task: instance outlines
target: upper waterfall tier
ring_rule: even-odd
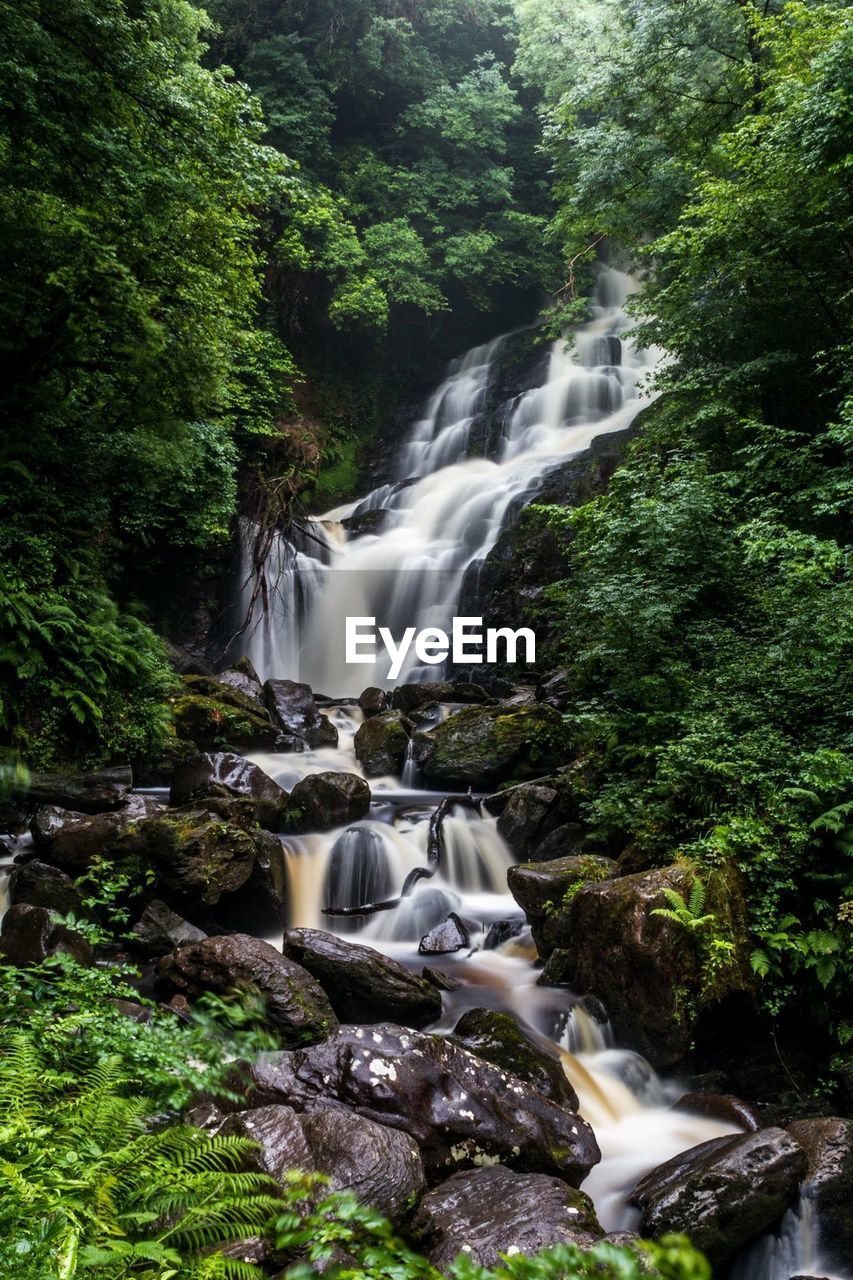
[[[244,634],[244,648],[262,676],[305,680],[318,690],[332,695],[356,694],[368,685],[389,685],[386,659],[355,667],[344,660],[345,618],[372,617],[398,635],[408,627],[449,627],[466,574],[475,572],[494,546],[504,526],[535,493],[547,472],[560,462],[587,449],[596,436],[628,427],[645,398],[640,379],[654,367],[655,354],[637,349],[626,335],[629,323],[624,307],[635,283],[627,275],[606,267],[599,275],[590,322],[551,347],[541,383],[506,400],[498,409],[486,456],[471,456],[472,434],[490,399],[508,337],[502,336],[455,361],[400,447],[394,470],[397,477],[357,502],[313,518],[292,542],[277,538],[265,568],[267,590],[258,591],[249,550],[253,531],[247,528],[242,607],[245,615],[254,599],[251,620]],[[398,679],[435,678],[436,667],[418,667],[412,653]],[[377,513],[368,532],[348,534],[342,522],[355,521],[369,512]]]

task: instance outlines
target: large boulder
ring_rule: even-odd
[[[49,957],[59,954],[66,955],[85,965],[91,963],[92,956],[90,944],[79,934],[57,921],[53,913],[44,907],[21,903],[10,907],[4,914],[0,928],[0,957],[17,966],[39,965]]]
[[[244,798],[249,800],[258,823],[271,831],[283,830],[289,798],[287,793],[266,773],[257,765],[243,757],[232,753],[217,752],[200,754],[178,764],[173,773],[170,796],[170,804],[177,807],[212,796]]]
[[[329,1177],[332,1190],[351,1190],[360,1202],[371,1206],[393,1220],[403,1218],[425,1187],[425,1174],[417,1143],[409,1134],[349,1110],[332,1108],[307,1114],[302,1118],[303,1130],[314,1159],[314,1168]]]
[[[819,1117],[797,1121],[787,1126],[788,1134],[805,1150],[806,1166],[804,1191],[814,1205],[819,1228],[821,1254],[827,1266],[841,1270],[853,1260],[853,1120],[834,1117]]]
[[[214,905],[225,895],[233,893],[248,881],[255,865],[257,845],[252,835],[240,827],[220,820],[218,816],[205,808],[192,808],[179,811],[170,811],[127,828],[112,845],[112,851],[117,858],[137,858],[143,867],[152,867],[156,874],[156,884],[160,891],[184,903]]]
[[[280,732],[300,738],[310,747],[336,746],[338,739],[337,730],[330,720],[318,710],[310,685],[289,680],[267,680],[263,687],[265,700],[274,724]]]
[[[605,1002],[618,1043],[637,1050],[658,1068],[679,1063],[691,1045],[699,1013],[730,994],[748,988],[749,980],[743,952],[745,932],[743,896],[737,872],[718,872],[709,883],[705,911],[715,915],[714,931],[735,943],[731,961],[709,984],[702,970],[702,958],[693,933],[678,922],[653,913],[658,908],[670,907],[665,888],[688,898],[694,874],[687,866],[676,865],[580,886],[557,923],[549,919],[541,929],[546,941],[566,947],[570,981],[577,992],[593,994]]]
[[[782,1129],[774,1128],[739,1136],[712,1139],[651,1170],[637,1185],[629,1199],[641,1211],[640,1232],[655,1239],[670,1233],[689,1235],[692,1243],[716,1265],[727,1261],[759,1235],[775,1227],[798,1194],[800,1182],[806,1170],[806,1156],[799,1144]]]
[[[130,946],[148,956],[159,958],[189,943],[202,941],[206,934],[174,912],[164,903],[157,899],[147,904],[131,931]]]
[[[503,1255],[523,1254],[528,1257],[549,1246],[568,1243],[588,1248],[602,1238],[603,1233],[589,1197],[560,1179],[539,1174],[519,1173],[500,1165],[458,1172],[427,1194],[420,1203],[413,1228],[433,1264],[444,1271],[463,1251],[467,1261],[485,1267],[499,1266]]]
[[[371,796],[369,785],[359,775],[328,771],[306,776],[294,786],[291,793],[287,827],[294,832],[321,831],[349,825],[365,817],[369,811]]]
[[[283,1103],[313,1112],[332,1099],[377,1121],[408,1132],[418,1142],[427,1171],[440,1178],[457,1168],[496,1158],[528,1171],[552,1173],[577,1186],[601,1156],[591,1128],[581,1117],[552,1102],[531,1086],[441,1036],[411,1032],[389,1023],[368,1027],[341,1026],[325,1043],[291,1053],[268,1055],[248,1068],[245,1084],[259,1104]]]
[[[252,700],[261,712],[264,708],[264,701],[262,683],[252,664],[247,660],[241,660],[235,666],[224,671],[217,676],[218,682]]]
[[[332,1107],[301,1115],[287,1105],[269,1105],[216,1118],[211,1126],[218,1134],[248,1138],[257,1145],[249,1159],[251,1167],[283,1186],[289,1173],[297,1170],[323,1173],[329,1180],[329,1191],[353,1191],[359,1201],[397,1222],[403,1217],[425,1188],[424,1168],[414,1139],[401,1131],[378,1123],[343,1107]]]
[[[68,875],[58,868],[36,860],[14,866],[9,881],[9,899],[11,903],[24,903],[34,906],[43,907],[62,915],[73,914],[79,917],[83,912],[82,895]]]
[[[358,705],[366,719],[377,715],[387,710],[389,705],[388,693],[380,688],[373,685],[363,690],[358,699]]]
[[[560,715],[549,707],[539,704],[517,706],[509,705],[467,707],[451,716],[428,735],[429,745],[419,759],[428,783],[441,786],[489,788],[507,780],[523,781],[531,779],[542,773],[542,745],[563,725]]]
[[[115,842],[122,833],[144,819],[163,812],[163,806],[150,796],[133,795],[122,809],[90,815],[53,806],[43,806],[35,811],[30,827],[35,847],[60,867],[79,870],[88,866],[93,859],[109,855]]]
[[[613,878],[617,873],[616,863],[601,855],[572,855],[541,862],[520,863],[508,870],[507,881],[509,890],[524,911],[531,926],[540,955],[544,960],[556,949],[571,945],[569,913],[571,899],[584,885]]]
[[[484,1008],[474,1008],[466,1011],[457,1022],[453,1035],[456,1040],[473,1053],[521,1079],[561,1106],[575,1111],[578,1106],[578,1098],[564,1071],[556,1050],[552,1054],[544,1047],[545,1039],[539,1041],[526,1034],[511,1015]]]
[[[181,741],[193,743],[199,750],[234,749],[272,749],[279,734],[266,708],[258,703],[255,698],[212,677],[197,675],[183,676],[183,692],[171,701],[176,735]]]
[[[123,808],[131,797],[132,775],[130,766],[120,766],[95,772],[41,773],[30,773],[26,781],[12,786],[13,794],[19,794],[30,805],[50,805],[80,813],[93,814]]]
[[[499,832],[516,858],[523,859],[530,858],[546,835],[559,823],[559,794],[555,788],[540,784],[528,783],[512,789],[498,818],[497,825]]]
[[[409,731],[405,717],[400,711],[385,711],[366,719],[357,731],[354,740],[355,755],[368,778],[400,773],[409,743]]]
[[[322,1039],[337,1025],[337,1018],[322,988],[306,970],[281,954],[270,944],[243,933],[209,938],[183,946],[161,959],[157,969],[157,981],[165,991],[194,996],[204,992],[225,993],[237,990],[257,991],[265,999],[269,1023],[278,1033],[282,1044],[288,1046],[311,1044]]]
[[[442,1004],[440,993],[429,981],[412,973],[398,962],[368,947],[343,940],[323,931],[308,929],[292,929],[284,934],[282,953],[299,964],[314,976],[327,993],[336,1015],[347,1022],[382,1022],[391,1017],[406,1026],[421,1028],[435,1021],[441,1016]]]

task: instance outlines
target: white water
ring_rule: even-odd
[[[657,354],[637,350],[626,336],[625,299],[634,286],[630,277],[609,268],[601,271],[591,323],[578,330],[571,352],[561,340],[551,348],[544,382],[503,405],[493,457],[468,457],[471,429],[485,405],[507,337],[475,349],[454,364],[401,448],[397,469],[402,486],[384,485],[362,501],[314,518],[292,544],[276,538],[260,592],[249,552],[251,529],[245,529],[242,611],[256,598],[242,645],[262,677],[304,679],[316,690],[338,696],[389,683],[387,657],[357,668],[344,662],[345,617],[374,617],[397,637],[410,625],[448,629],[466,573],[475,573],[494,546],[507,521],[556,464],[587,449],[596,436],[627,428],[644,401],[638,380],[655,365]],[[380,509],[387,513],[382,532],[348,538],[340,522],[351,515]],[[436,669],[417,668],[411,654],[400,679],[429,677]]]

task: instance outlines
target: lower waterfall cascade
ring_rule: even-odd
[[[289,755],[255,752],[251,758],[286,789],[312,772],[332,770],[361,774],[352,743],[363,716],[352,700],[368,685],[388,686],[384,671],[364,667],[357,687],[323,640],[342,628],[344,616],[383,614],[392,626],[415,614],[421,625],[440,625],[452,614],[465,573],[476,572],[513,516],[555,465],[586,450],[597,435],[626,429],[650,393],[640,380],[662,361],[662,353],[638,351],[631,343],[624,304],[634,282],[618,271],[603,269],[599,278],[591,322],[576,333],[573,352],[560,341],[549,352],[545,381],[503,404],[488,458],[468,456],[473,426],[482,411],[506,340],[501,337],[455,362],[400,448],[393,479],[361,500],[313,518],[291,542],[276,534],[266,573],[273,584],[266,611],[259,611],[249,549],[253,530],[245,528],[242,607],[249,612],[241,647],[262,677],[299,679],[341,701],[325,708],[339,732],[338,746]],[[424,861],[429,816],[442,795],[417,789],[417,767],[409,752],[402,777],[371,778],[373,802],[368,818],[335,831],[283,838],[291,927],[320,928],[369,945],[415,967],[419,938],[454,911],[469,930],[470,946],[435,962],[462,985],[446,994],[440,1031],[450,1032],[464,1009],[482,1006],[510,1012],[527,1030],[552,1042],[580,1099],[581,1114],[593,1125],[603,1158],[584,1183],[606,1231],[632,1230],[640,1217],[627,1201],[642,1174],[701,1142],[742,1131],[738,1126],[672,1108],[683,1091],[676,1081],[662,1080],[641,1055],[613,1044],[611,1031],[563,989],[536,986],[535,950],[521,912],[506,890],[506,871],[514,860],[493,819],[459,809],[446,820],[443,865],[393,911],[345,919],[324,915],[324,907],[351,907],[396,893],[406,876]],[[820,1259],[819,1232],[805,1187],[801,1201],[790,1209],[775,1235],[756,1240],[725,1273],[726,1280],[785,1280],[803,1274],[850,1280],[825,1268]],[[343,522],[369,512],[384,513],[379,532],[348,535]],[[515,920],[519,933],[493,950],[483,946],[492,924]],[[409,664],[398,682],[434,676]],[[385,572],[395,575],[390,599]]]

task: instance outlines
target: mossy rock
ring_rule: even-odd
[[[430,784],[462,787],[489,788],[509,780],[526,781],[541,775],[558,763],[561,750],[562,718],[555,710],[542,704],[516,706],[505,704],[496,706],[473,706],[464,708],[450,717],[429,735],[431,746],[422,763],[426,779]]]
[[[459,1020],[452,1035],[467,1049],[538,1089],[545,1097],[572,1110],[578,1110],[578,1098],[568,1079],[556,1054],[551,1055],[524,1032],[511,1015],[483,1008],[474,1008],[466,1011]]]
[[[378,777],[401,772],[410,739],[408,723],[401,711],[384,711],[365,720],[355,735],[354,744],[355,754],[367,777]]]
[[[240,748],[271,749],[276,741],[277,733],[268,715],[252,700],[208,677],[185,677],[183,682],[187,691],[172,701],[176,737],[180,740],[191,742],[201,751],[230,746]],[[209,686],[214,686],[216,694],[200,691]]]
[[[206,808],[196,808],[172,812],[141,821],[126,829],[112,847],[113,855],[118,860],[137,858],[141,866],[154,868],[157,891],[183,903],[213,905],[223,896],[240,889],[250,877],[255,865],[258,849],[254,836],[240,827],[220,820]]]

